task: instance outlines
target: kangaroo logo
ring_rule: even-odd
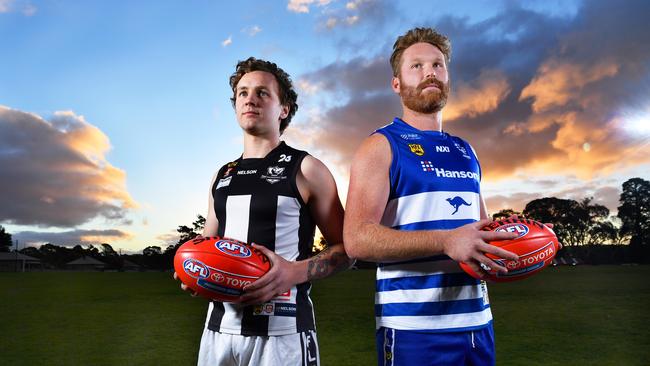
[[[471,203],[467,203],[464,199],[458,196],[455,197],[446,199],[449,203],[451,205],[455,208],[455,211],[451,214],[453,215],[458,212],[460,206],[464,205],[469,206],[471,206]]]

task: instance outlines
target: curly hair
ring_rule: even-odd
[[[236,71],[229,77],[230,85],[234,95],[230,98],[234,108],[237,95],[236,91],[237,85],[241,78],[246,74],[255,71],[262,71],[270,73],[275,77],[279,87],[279,96],[281,105],[289,107],[288,115],[280,121],[280,133],[281,135],[290,123],[292,118],[298,109],[297,98],[297,94],[293,88],[292,80],[288,74],[274,63],[252,57],[243,61],[239,61],[236,67]]]
[[[420,43],[428,43],[438,48],[443,53],[447,65],[451,60],[451,41],[444,35],[431,28],[413,28],[403,35],[397,38],[397,39],[393,46],[393,51],[391,55],[390,62],[393,72],[393,74],[396,78],[399,74],[401,63],[401,58],[404,51],[413,44]]]

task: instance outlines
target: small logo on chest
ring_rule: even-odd
[[[459,208],[464,205],[467,206],[471,206],[471,203],[467,203],[463,198],[459,196],[455,196],[455,197],[446,199],[449,204],[456,210],[451,214],[453,215],[458,212]]]
[[[227,164],[227,169],[225,172],[223,177],[225,178],[229,176],[235,168],[236,167],[238,163],[236,162],[231,162]]]
[[[468,159],[472,159],[471,158],[468,154],[466,148],[461,145],[457,142],[454,141],[454,144],[456,148],[460,151],[464,158]]]
[[[261,175],[261,179],[265,179],[268,182],[272,184],[276,183],[287,178],[285,174],[284,176],[285,169],[284,167],[274,166],[269,166],[271,167],[267,167],[267,171],[266,174]]]
[[[424,150],[421,144],[408,144],[409,147],[411,152],[418,156],[423,156],[424,154]]]
[[[408,133],[406,134],[402,134],[399,136],[403,139],[408,140],[417,140],[421,139],[421,136],[417,134],[412,133]]]
[[[229,186],[232,179],[232,176],[228,176],[228,177],[221,179],[219,181],[215,189],[216,190],[218,190],[220,188]]]

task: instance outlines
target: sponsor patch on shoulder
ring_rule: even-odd
[[[217,183],[216,189],[218,189],[224,187],[229,186],[230,183],[232,179],[232,176],[230,176],[219,180],[218,185]]]

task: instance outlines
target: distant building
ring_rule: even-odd
[[[32,271],[36,269],[42,270],[42,264],[39,259],[15,252],[0,252],[0,272],[19,272]]]
[[[65,268],[69,270],[80,271],[102,271],[106,268],[106,264],[92,257],[83,256],[83,257],[77,259],[67,263]]]
[[[141,266],[133,262],[126,259],[125,259],[122,264],[122,266],[121,270],[126,271],[138,271],[142,270]]]

